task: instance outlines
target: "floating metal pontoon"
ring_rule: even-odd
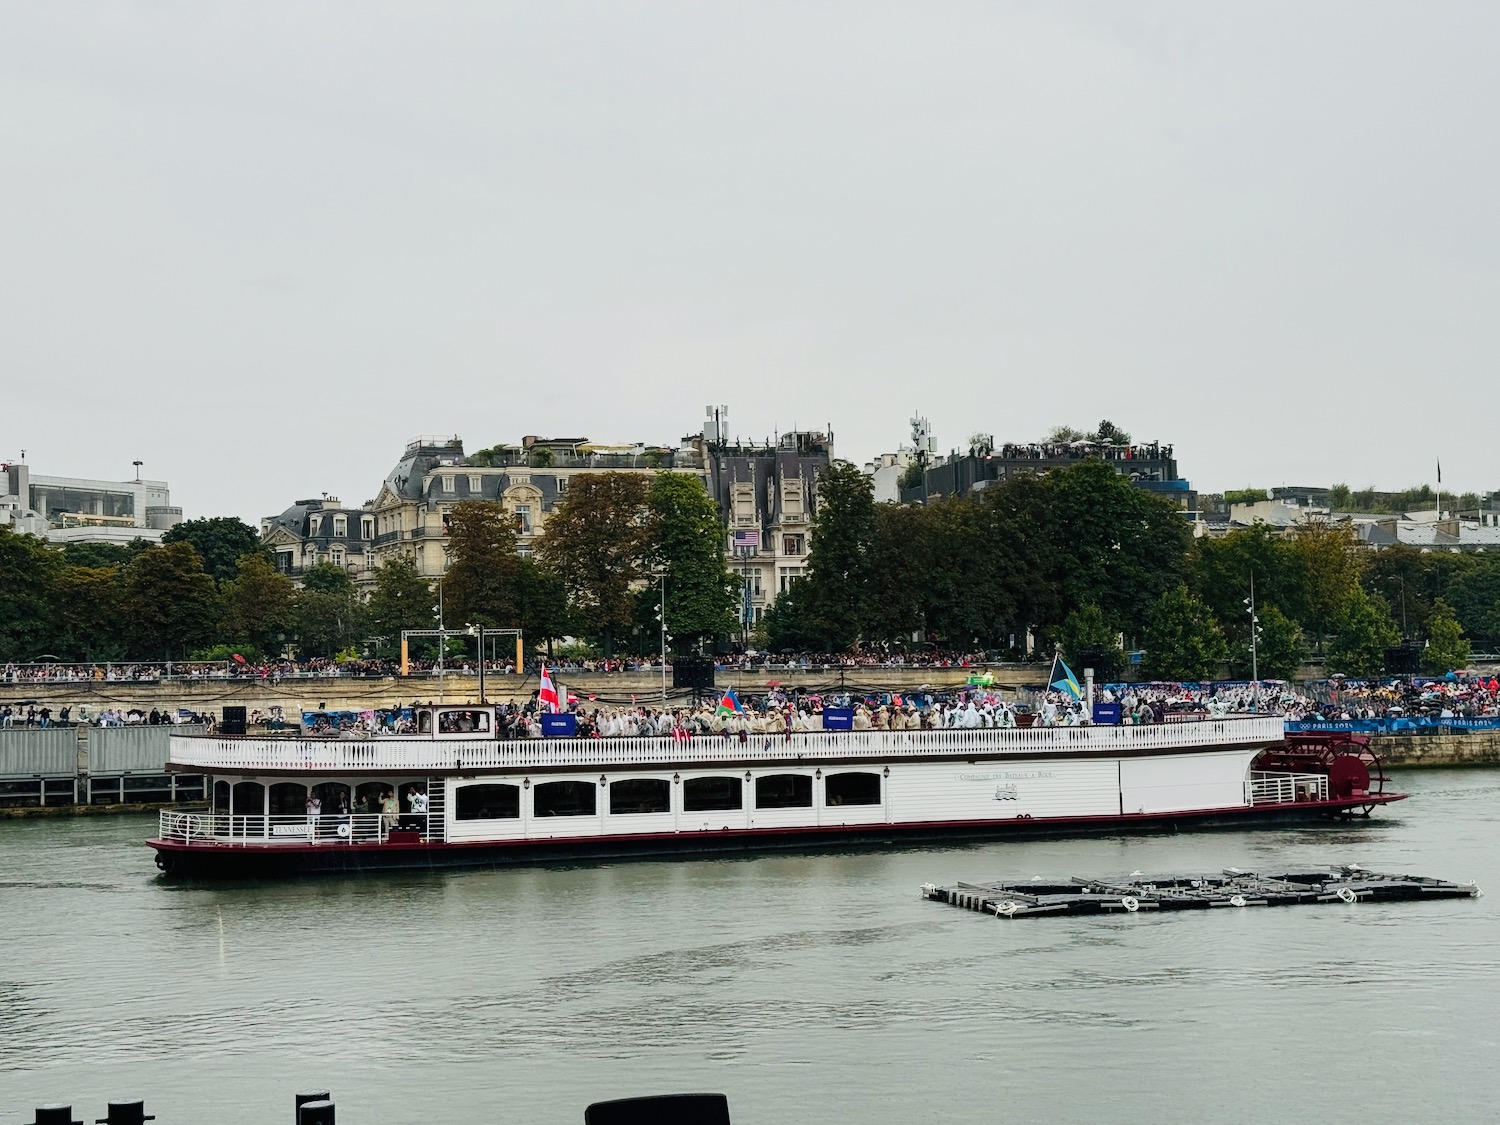
[[[1270,872],[1254,872],[1231,868],[1215,873],[1143,875],[1140,871],[1113,878],[1046,881],[1039,876],[1027,881],[1000,881],[983,884],[959,883],[949,888],[926,883],[921,889],[924,898],[1003,918],[1037,915],[1132,913],[1145,910],[1158,911],[1373,902],[1474,898],[1481,894],[1477,884],[1450,882],[1433,878],[1367,871],[1357,865],[1292,868]]]

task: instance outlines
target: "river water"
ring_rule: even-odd
[[[1469,901],[1000,921],[918,899],[921,882],[1344,862],[1500,886],[1500,770],[1401,774],[1412,799],[1362,825],[761,857],[231,885],[176,885],[159,878],[141,841],[152,824],[136,816],[0,823],[0,1123],[28,1121],[34,1104],[69,1100],[91,1122],[111,1097],[142,1096],[163,1125],[290,1123],[297,1089],[331,1088],[344,1125],[507,1122],[578,1123],[589,1101],[647,1092],[725,1091],[736,1125],[842,1121],[1345,1122],[1494,1119],[1500,1088],[1500,965],[1495,896]]]

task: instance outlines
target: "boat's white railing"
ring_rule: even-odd
[[[1159,725],[795,733],[791,735],[699,736],[683,741],[667,736],[594,739],[559,739],[438,741],[421,737],[392,737],[358,741],[237,737],[172,737],[170,763],[192,771],[337,772],[341,773],[514,770],[583,766],[673,765],[694,763],[817,760],[875,760],[906,757],[949,757],[1067,753],[1098,754],[1277,743],[1285,736],[1280,716],[1256,716]]]
[[[356,843],[385,843],[393,829],[404,828],[427,835],[427,814],[391,814],[371,813],[308,815],[229,814],[162,810],[159,814],[159,839],[182,843],[212,841],[220,843],[255,842],[315,843],[333,846]]]
[[[1249,805],[1284,804],[1328,799],[1328,777],[1324,774],[1297,774],[1262,772],[1252,772],[1245,784],[1246,800]]]

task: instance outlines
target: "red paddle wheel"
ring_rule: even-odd
[[[1346,800],[1382,795],[1387,780],[1379,757],[1370,749],[1370,737],[1349,732],[1319,732],[1315,733],[1288,733],[1283,744],[1262,751],[1251,767],[1255,771],[1296,774],[1321,773],[1328,777],[1328,797],[1332,800]],[[1367,816],[1373,804],[1363,808]]]

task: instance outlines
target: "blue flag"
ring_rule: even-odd
[[[1067,692],[1075,701],[1081,701],[1082,697],[1081,688],[1076,678],[1065,662],[1059,658],[1058,663],[1062,671],[1062,677],[1053,682],[1050,686],[1057,690]]]

